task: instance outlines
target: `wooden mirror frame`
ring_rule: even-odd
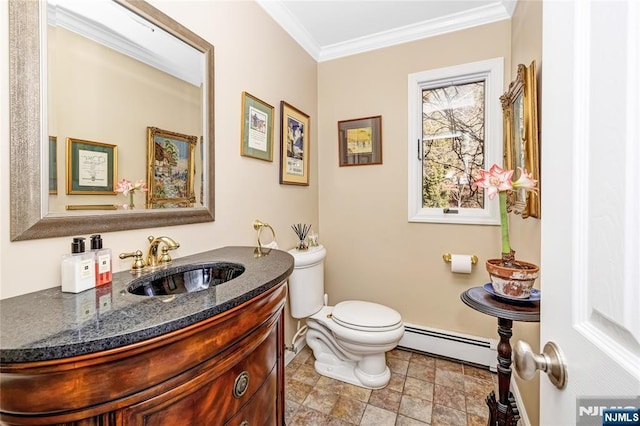
[[[206,144],[206,151],[203,157],[203,166],[206,170],[205,179],[204,207],[147,211],[116,211],[112,213],[48,214],[47,209],[48,186],[43,186],[42,167],[42,142],[46,136],[43,130],[43,99],[42,92],[46,80],[41,59],[40,1],[9,0],[9,14],[10,168],[10,237],[13,241],[98,233],[205,222],[214,220],[214,71],[213,46],[208,42],[145,2],[138,0],[116,0],[120,4],[164,29],[203,53],[206,66],[204,128]]]
[[[518,65],[516,80],[512,81],[507,92],[500,97],[503,109],[504,129],[504,168],[516,170],[515,174],[519,174],[518,167],[525,168],[538,182],[538,190],[540,186],[540,176],[537,99],[536,69],[535,60],[527,67],[522,64]],[[541,214],[540,201],[540,192],[523,191],[511,191],[508,202],[509,211],[519,214],[524,218],[531,217],[540,218]],[[514,123],[515,104],[520,98],[522,102],[523,130],[520,136]],[[518,153],[522,153],[522,159],[518,161]]]

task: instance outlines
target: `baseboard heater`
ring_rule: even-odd
[[[406,323],[405,324],[405,333],[398,346],[401,348],[423,352],[457,360],[476,365],[487,367],[493,372],[497,372],[497,340],[473,336]]]

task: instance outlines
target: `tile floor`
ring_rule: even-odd
[[[391,379],[386,388],[379,390],[369,390],[322,376],[316,373],[313,366],[314,359],[310,349],[305,346],[286,367],[285,404],[285,418],[287,426],[329,426],[352,425],[393,426],[432,425],[487,425],[488,413],[485,399],[491,390],[497,389],[496,376],[487,370],[404,350],[395,349],[387,354],[387,363],[391,371]]]

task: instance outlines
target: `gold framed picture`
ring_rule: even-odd
[[[284,101],[281,101],[281,132],[280,143],[281,147],[280,162],[280,183],[294,185],[309,185],[309,165],[310,143],[310,135],[309,116]]]
[[[117,146],[108,144],[71,138],[66,138],[67,153],[66,166],[66,193],[72,195],[116,195],[115,184],[117,178]]]
[[[274,108],[270,105],[253,96],[246,92],[242,92],[242,117],[241,140],[241,155],[272,162],[273,160],[273,132],[274,122],[273,118]]]
[[[195,151],[198,141],[198,137],[174,132],[153,127],[147,127],[148,152],[147,163],[148,167],[147,182],[148,189],[147,196],[147,208],[159,208],[188,207],[195,203],[194,185],[195,171]]]

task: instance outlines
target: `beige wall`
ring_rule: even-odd
[[[214,45],[215,49],[216,222],[143,230],[136,230],[103,234],[104,244],[116,253],[145,248],[147,235],[167,234],[182,244],[175,254],[179,257],[226,245],[255,245],[256,232],[252,228],[253,219],[260,218],[275,227],[281,247],[290,248],[295,244],[295,234],[290,229],[291,224],[301,222],[318,225],[317,108],[317,66],[315,61],[295,42],[254,2],[153,1],[151,3]],[[8,81],[7,2],[0,2],[2,29],[0,52],[0,103],[1,161],[0,258],[0,297],[5,298],[59,285],[60,256],[70,250],[71,237],[9,243],[9,197],[8,166],[9,140]],[[279,102],[284,100],[311,116],[310,187],[280,185],[278,176],[279,164],[240,156],[241,91],[247,91],[275,107],[274,152],[279,153]],[[131,262],[114,259],[115,270],[126,270]],[[293,325],[289,324],[287,335],[292,336]]]
[[[528,15],[537,8],[528,4],[520,7],[517,22],[527,27],[526,48],[536,53],[516,51],[511,42],[511,21],[505,21],[319,64],[319,87],[320,238],[327,248],[326,285],[332,304],[353,297],[382,303],[397,309],[408,323],[497,339],[497,320],[466,307],[458,298],[463,290],[489,281],[482,262],[500,253],[499,227],[490,226],[408,223],[407,214],[407,76],[411,73],[498,57],[505,57],[505,68],[511,68],[515,54],[522,61],[539,57],[541,37],[534,18],[530,23]],[[382,114],[383,165],[338,167],[337,121]],[[524,221],[512,215],[512,243],[520,258],[539,263],[540,257],[539,221],[535,219]],[[442,259],[442,253],[465,253],[477,255],[481,260],[470,275],[452,274]],[[523,399],[532,424],[538,423],[538,387],[536,381],[522,384]],[[516,324],[513,342],[519,339],[528,340],[535,348],[539,343],[539,328],[537,324]],[[511,78],[510,69],[505,69],[505,91]]]

